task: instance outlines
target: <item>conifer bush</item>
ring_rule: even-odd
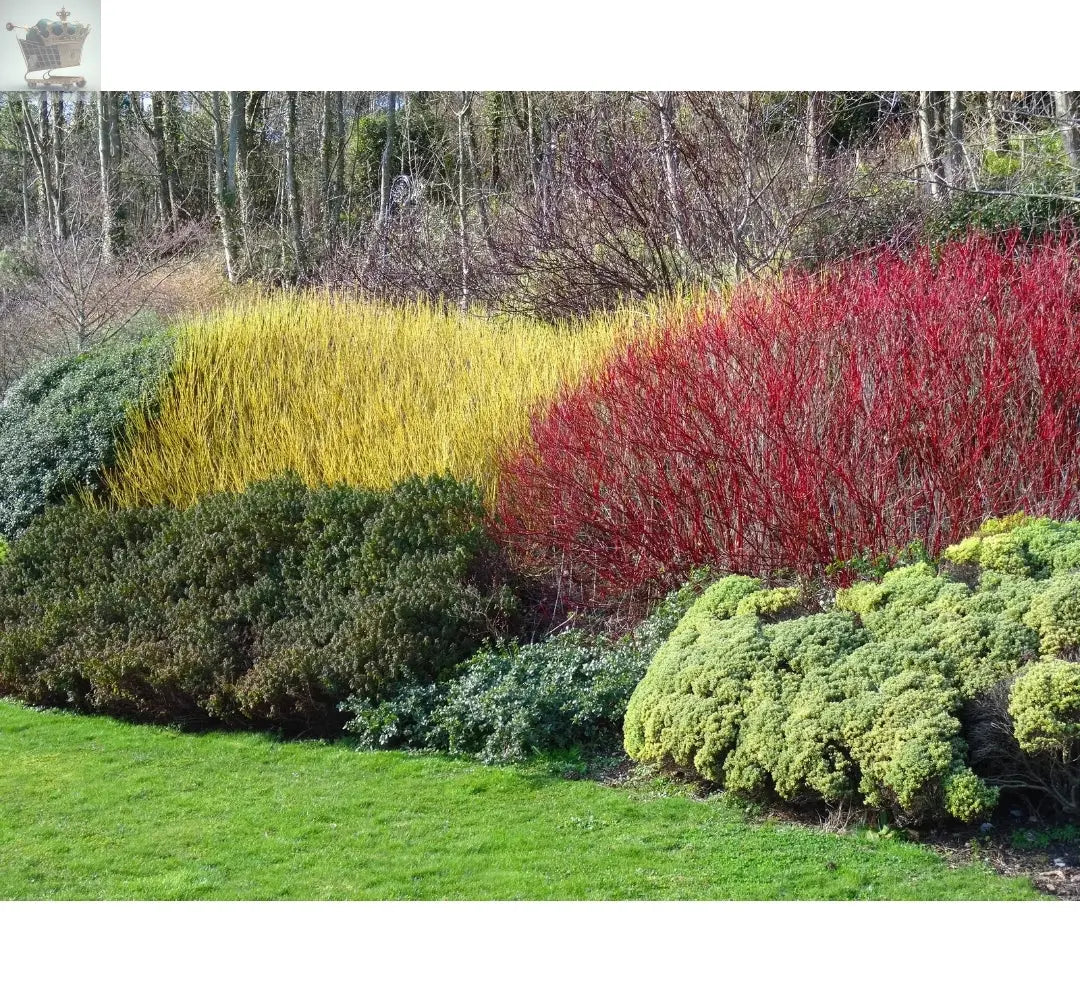
[[[386,492],[336,486],[310,489],[292,474],[256,483],[243,493],[214,493],[185,511],[162,506],[113,511],[68,504],[47,510],[14,544],[0,570],[0,693],[34,702],[153,721],[271,727],[290,732],[334,732],[345,722],[338,706],[354,694],[376,701],[409,685],[425,685],[447,677],[486,640],[502,636],[512,624],[516,605],[483,525],[484,513],[476,487],[447,478],[411,479]]]
[[[1002,788],[1018,792],[1060,814],[1080,814],[1080,523],[1016,517],[985,522],[974,535],[945,550],[938,564],[920,562],[895,569],[876,582],[861,582],[839,591],[832,602],[817,611],[804,593],[798,605],[775,606],[778,590],[737,574],[717,581],[693,604],[657,653],[629,702],[624,727],[625,748],[633,759],[680,767],[736,792],[797,802],[861,803],[907,821],[953,818],[970,821],[992,812]]]
[[[770,578],[784,571],[811,576],[869,555],[894,556],[914,541],[933,554],[973,531],[986,516],[1021,510],[1067,519],[1080,508],[1080,258],[1067,240],[1048,240],[1032,249],[982,236],[904,257],[888,252],[817,274],[791,273],[773,287],[743,286],[725,306],[669,329],[654,342],[625,347],[602,369],[534,415],[530,441],[505,460],[498,505],[503,537],[521,567],[554,579],[582,605],[612,604],[628,593],[656,597],[697,566]]]

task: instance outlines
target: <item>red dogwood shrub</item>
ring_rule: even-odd
[[[502,537],[524,567],[560,578],[579,604],[660,592],[698,565],[768,576],[782,571],[818,576],[831,561],[894,552],[917,540],[932,552],[970,532],[987,516],[1021,510],[1058,517],[1076,515],[1080,460],[1080,267],[1073,244],[1061,239],[1031,248],[974,237],[906,258],[888,254],[845,265],[825,275],[790,275],[773,288],[739,288],[728,306],[710,309],[703,319],[624,351],[593,379],[564,393],[532,422],[532,442],[504,462],[498,514]]]

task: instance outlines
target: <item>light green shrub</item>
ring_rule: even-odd
[[[1080,650],[1080,523],[1012,516],[987,522],[973,535],[949,549],[939,569],[929,562],[914,563],[837,593],[833,608],[804,616],[808,598],[794,589],[765,589],[751,578],[728,577],[709,588],[670,635],[631,698],[624,727],[626,750],[634,759],[684,767],[732,791],[790,801],[860,802],[914,821],[952,816],[967,822],[987,814],[997,802],[999,785],[1025,788],[1051,800],[1058,812],[1080,808],[1080,665],[1070,661]]]
[[[795,587],[781,587],[756,591],[741,598],[735,609],[736,615],[758,615],[764,618],[775,617],[797,605],[802,599],[802,591]]]
[[[944,798],[945,808],[949,815],[963,822],[973,822],[995,807],[999,796],[999,788],[989,785],[972,771],[970,767],[959,765],[944,780]]]
[[[755,794],[770,784],[782,798],[795,799],[813,794],[834,802],[855,796],[858,781],[842,740],[843,708],[857,688],[866,684],[864,675],[852,676],[836,663],[868,640],[849,613],[831,612],[782,621],[767,628],[770,655],[751,678],[737,746],[727,763],[725,784],[735,790]]]
[[[723,763],[736,744],[751,670],[760,662],[768,662],[768,645],[757,616],[716,616],[725,609],[715,603],[722,593],[710,589],[686,614],[653,659],[648,672],[631,697],[624,724],[624,745],[633,759],[652,762],[668,760],[693,769],[708,781],[723,782]],[[734,595],[738,590],[729,584],[728,589]]]
[[[866,661],[866,651],[875,650],[875,683],[853,696],[844,725],[844,738],[861,773],[860,790],[870,807],[898,810],[915,818],[934,817],[941,809],[941,796],[947,779],[964,750],[957,713],[960,696],[950,681],[946,664],[938,652],[907,647],[899,642],[875,642],[859,650],[845,661],[860,668]]]
[[[1044,587],[1032,598],[1023,622],[1037,632],[1040,652],[1045,655],[1060,655],[1064,652],[1071,652],[1080,647],[1080,573],[1070,572],[1047,579]]]
[[[1022,750],[1031,753],[1062,753],[1075,746],[1080,739],[1080,664],[1054,659],[1045,659],[1026,668],[1012,686],[1008,711],[1013,720],[1015,736]]]

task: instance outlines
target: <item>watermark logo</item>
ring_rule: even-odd
[[[98,54],[99,50],[96,30],[84,11],[75,16],[64,5],[51,17],[42,17],[22,25],[10,19],[5,25],[7,31],[14,33],[24,66],[23,80],[29,89],[72,90],[97,86]],[[11,54],[9,50],[5,55],[4,70],[8,71]],[[95,2],[89,12],[96,15],[99,11],[99,4]],[[30,5],[20,2],[16,5],[25,10]],[[13,78],[11,72],[4,72],[4,79]]]

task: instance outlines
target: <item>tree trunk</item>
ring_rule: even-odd
[[[963,91],[950,91],[948,95],[947,140],[947,153],[945,164],[947,183],[952,190],[963,186],[966,175],[964,159],[964,108]]]
[[[333,103],[333,92],[323,92],[320,143],[320,169],[318,182],[321,205],[323,209],[323,240],[327,249],[333,246],[336,227],[332,195],[333,183],[334,124]]]
[[[72,134],[80,138],[83,136],[85,130],[86,110],[86,95],[82,92],[76,92],[73,101],[73,109],[71,121],[72,125]]]
[[[52,230],[52,220],[51,197],[46,186],[46,176],[41,145],[33,121],[29,104],[25,96],[19,95],[17,102],[13,107],[18,109],[17,116],[24,143],[24,149],[29,155],[37,179],[38,213],[48,229]]]
[[[296,92],[286,92],[285,170],[285,178],[288,230],[293,260],[293,269],[297,277],[302,276],[304,271],[304,261],[300,199],[296,168],[296,127],[297,123]]]
[[[31,222],[30,189],[32,182],[29,157],[24,144],[21,148],[22,200],[24,223],[24,235],[29,240],[31,232]]]
[[[239,258],[242,272],[246,274],[250,271],[253,251],[252,216],[253,205],[249,159],[250,150],[246,114],[247,93],[242,91],[229,91],[230,107],[229,142],[230,162],[228,172],[236,188],[229,193],[235,196],[238,222]]]
[[[50,231],[55,236],[60,236],[61,228],[58,210],[59,201],[53,162],[51,117],[48,94],[43,92],[39,97],[38,106],[38,141],[40,170]]]
[[[393,160],[395,145],[397,101],[397,92],[389,92],[385,139],[380,161],[379,200],[379,216],[380,226],[384,223],[389,210],[390,193],[393,176]]]
[[[550,116],[544,109],[534,110],[534,117],[539,118],[539,146],[535,156],[537,161],[536,176],[536,199],[541,227],[547,229],[550,225],[553,211],[554,159],[554,146]]]
[[[190,212],[186,208],[182,193],[177,162],[179,143],[177,131],[178,105],[178,96],[176,92],[165,92],[163,96],[163,125],[168,173],[168,182],[169,198],[175,219],[179,220],[181,215],[190,216]]]
[[[336,111],[334,127],[334,141],[335,145],[333,178],[331,196],[331,205],[335,223],[339,222],[343,213],[346,190],[345,177],[346,120],[345,111],[344,93],[339,90],[336,94]]]
[[[115,109],[112,94],[99,91],[97,96],[98,142],[101,200],[102,251],[105,259],[112,259],[122,243],[116,209],[117,192],[116,163],[114,156],[112,119]]]
[[[469,98],[467,92],[461,92],[461,105],[457,113],[457,206],[461,287],[459,305],[462,312],[467,312],[470,294],[469,257],[469,240],[467,222],[466,197],[466,154],[465,121]]]
[[[536,127],[534,117],[534,106],[531,92],[525,92],[525,104],[526,108],[525,123],[526,151],[532,186],[532,194],[539,199],[540,184],[539,163],[536,141]]]
[[[930,196],[935,199],[943,196],[944,186],[943,153],[941,111],[943,92],[920,91],[918,114],[922,162],[920,174]]]
[[[150,137],[154,151],[156,168],[159,206],[161,217],[166,226],[171,227],[176,224],[176,216],[171,193],[165,129],[165,104],[162,92],[151,92],[151,128]]]
[[[63,95],[55,91],[52,95],[52,105],[50,121],[53,174],[55,183],[56,227],[55,232],[58,239],[63,240],[67,238],[69,232],[65,191],[66,175],[64,133],[65,129]]]
[[[680,260],[684,259],[686,250],[682,217],[682,202],[676,167],[673,142],[674,120],[674,100],[671,92],[655,92],[658,104],[661,135],[661,148],[665,180],[666,195],[672,222],[672,234]]]
[[[808,184],[813,187],[819,179],[822,159],[823,119],[824,96],[821,91],[808,92],[806,112],[806,131],[805,164]]]
[[[493,94],[489,130],[489,138],[491,157],[491,168],[490,179],[492,189],[497,192],[500,188],[502,180],[502,168],[501,151],[505,96],[504,92],[498,91]]]
[[[214,91],[211,95],[211,113],[213,128],[212,175],[212,185],[213,199],[221,231],[227,276],[231,283],[237,283],[240,277],[238,243],[233,212],[227,187],[228,179],[228,169],[223,154],[223,150],[228,142],[223,122],[220,98],[220,92]]]
[[[1055,113],[1061,133],[1064,151],[1073,173],[1073,192],[1080,192],[1080,92],[1054,92]]]

